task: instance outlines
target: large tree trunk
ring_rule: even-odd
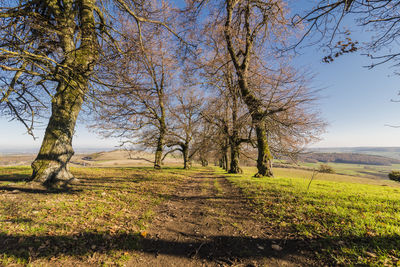
[[[255,175],[255,177],[259,177],[264,176],[273,177],[272,168],[272,162],[273,158],[269,148],[268,139],[266,134],[265,123],[264,125],[265,117],[262,102],[251,92],[248,85],[247,80],[241,73],[238,80],[240,89],[244,100],[250,112],[252,119],[252,123],[256,126],[257,146],[258,151],[257,166],[258,171]]]
[[[52,112],[38,156],[32,164],[33,173],[31,179],[47,186],[56,187],[64,186],[69,182],[73,180],[73,176],[70,172],[67,165],[74,153],[72,146],[72,142],[76,121],[83,102],[84,92],[85,91],[60,83],[52,104]],[[82,84],[82,88],[86,88],[86,84]]]
[[[272,164],[273,158],[271,153],[269,149],[268,141],[265,127],[263,123],[259,123],[257,124],[256,125],[256,130],[257,142],[258,154],[257,165],[258,173],[254,175],[256,176],[254,177],[260,177],[265,176],[272,177],[273,175],[272,168]]]
[[[202,167],[207,167],[209,163],[207,159],[203,157],[200,158],[200,159]]]
[[[228,158],[228,144],[224,141],[223,145],[221,147],[221,152],[220,167],[227,171],[228,171],[228,163],[229,165]]]
[[[54,16],[60,30],[60,43],[64,56],[63,64],[59,69],[59,74],[57,92],[53,98],[52,103],[52,112],[38,156],[32,164],[33,172],[31,179],[32,181],[39,182],[49,187],[58,187],[63,186],[73,180],[73,176],[68,169],[68,164],[74,152],[72,148],[72,139],[74,132],[76,121],[81,108],[88,85],[89,78],[98,59],[99,51],[95,27],[94,10],[95,1],[91,0],[74,1],[76,5],[69,3],[64,5],[63,10],[61,10],[59,5],[53,3],[49,4],[54,12]],[[75,11],[78,10],[77,17]]]
[[[233,124],[232,134],[229,141],[231,153],[230,166],[229,173],[235,173],[233,174],[243,173],[242,169],[239,166],[240,146],[239,135],[237,118],[238,108],[238,101],[237,97],[238,93],[236,92],[235,88],[231,88],[232,102],[232,126]]]
[[[161,169],[162,162],[162,158],[164,145],[165,132],[164,130],[160,130],[159,136],[157,142],[157,146],[155,156],[154,168],[157,169]]]
[[[230,150],[231,154],[230,165],[229,173],[235,173],[233,174],[243,173],[243,172],[239,165],[240,144],[237,140],[232,140],[230,145],[231,151]]]
[[[223,160],[224,166],[223,164],[223,169],[227,171],[229,170],[229,160],[228,151],[227,148],[224,152],[223,156]]]
[[[183,158],[184,162],[184,169],[190,169],[191,165],[190,167],[189,151],[188,146],[183,146],[182,149]]]
[[[164,146],[164,141],[167,130],[166,121],[165,123],[166,117],[166,115],[164,103],[164,86],[163,82],[159,87],[157,84],[155,80],[156,87],[157,86],[157,90],[159,105],[161,113],[159,119],[158,117],[159,129],[159,136],[157,142],[157,146],[155,156],[154,168],[157,169],[161,169],[162,162],[162,158]]]
[[[224,32],[227,48],[235,68],[238,79],[238,83],[241,95],[251,114],[253,124],[256,125],[258,157],[257,162],[258,173],[254,176],[272,176],[272,156],[269,150],[268,141],[265,128],[262,123],[264,119],[264,113],[262,101],[257,97],[249,86],[248,81],[248,70],[250,63],[250,58],[253,53],[251,52],[254,44],[254,39],[250,38],[246,38],[246,52],[243,59],[239,60],[238,51],[242,52],[242,50],[235,51],[235,44],[232,37],[232,22],[234,6],[238,3],[234,1],[226,1],[227,16],[225,21]],[[249,24],[250,10],[249,8],[245,14],[245,21],[247,33],[247,37],[251,35]]]
[[[157,145],[157,146],[155,154],[154,168],[157,169],[161,169],[162,160],[162,156],[163,152],[162,144],[159,143],[161,143],[159,139]]]

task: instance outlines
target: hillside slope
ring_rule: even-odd
[[[389,166],[393,164],[400,164],[400,160],[383,156],[362,154],[356,153],[321,153],[313,152],[311,153],[304,153],[299,156],[299,160],[305,162],[310,162],[314,163],[318,162],[322,162],[329,163],[327,162],[342,163],[358,164],[371,165],[382,165]]]

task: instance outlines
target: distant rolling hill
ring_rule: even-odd
[[[299,160],[303,162],[315,163],[319,162],[330,163],[328,162],[337,163],[359,164],[368,165],[373,165],[390,166],[393,164],[400,164],[400,160],[392,158],[376,155],[372,155],[356,153],[339,153],[335,152],[331,153],[312,152],[310,153],[299,154]]]
[[[332,148],[310,148],[309,150],[310,152],[329,153],[350,153],[363,154],[381,156],[395,159],[400,160],[400,147],[334,147]]]

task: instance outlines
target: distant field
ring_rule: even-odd
[[[263,214],[265,223],[273,224],[278,231],[287,231],[288,238],[298,238],[307,240],[315,250],[315,255],[325,260],[329,260],[331,265],[339,265],[350,266],[354,265],[373,266],[400,266],[400,183],[396,184],[395,182],[349,176],[328,174],[318,175],[307,190],[310,183],[311,172],[301,170],[275,169],[275,178],[254,178],[250,176],[255,173],[255,168],[246,168],[244,175],[228,175],[228,179],[235,185],[241,188],[244,193]]]
[[[373,155],[388,157],[396,159],[400,159],[400,147],[337,147],[335,148],[315,148],[309,149],[312,151],[330,153],[357,153]]]
[[[154,165],[154,154],[146,152],[140,151],[112,150],[114,151],[99,152],[88,154],[75,154],[71,160],[71,166],[75,167],[79,166],[98,167],[110,167],[121,166],[125,167],[130,166],[138,166],[149,167]],[[30,166],[32,162],[36,157],[36,154],[0,154],[0,166]],[[184,163],[180,156],[169,155],[165,158],[164,163],[169,166],[180,166]]]
[[[354,164],[340,163],[328,163],[302,163],[299,165],[317,169],[322,164],[326,164],[332,167],[336,173],[366,177],[375,178],[379,177],[380,178],[388,179],[388,173],[392,170],[400,170],[400,164],[392,164],[391,166],[373,165]]]

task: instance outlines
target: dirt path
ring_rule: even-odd
[[[249,201],[243,197],[238,189],[233,187],[224,177],[215,175],[210,171],[204,171],[186,179],[173,195],[168,196],[169,200],[159,207],[147,235],[143,240],[143,251],[128,264],[132,266],[308,266],[316,264],[303,256],[298,242],[288,242],[277,237],[259,217],[260,217],[251,207]]]

